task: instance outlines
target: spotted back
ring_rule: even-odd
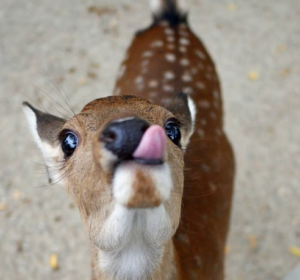
[[[232,150],[223,129],[223,118],[219,79],[213,62],[202,43],[194,34],[189,27],[185,17],[174,19],[167,15],[156,19],[150,27],[137,33],[132,42],[120,67],[114,92],[115,95],[122,95],[133,94],[147,99],[156,104],[168,107],[186,96],[194,105],[189,105],[190,113],[196,114],[193,120],[194,132],[186,152],[185,161],[185,182],[182,209],[182,216],[181,223],[173,240],[177,253],[181,275],[181,279],[202,279],[218,280],[224,278],[224,253],[229,222],[233,186],[234,170],[234,159]],[[182,110],[181,106],[171,108]]]

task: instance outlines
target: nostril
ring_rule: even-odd
[[[111,143],[115,141],[117,137],[116,133],[114,131],[110,130],[107,130],[103,132],[100,136],[100,140],[106,143]]]

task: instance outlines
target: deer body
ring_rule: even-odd
[[[234,163],[232,150],[223,130],[223,116],[219,82],[214,65],[203,45],[188,27],[185,13],[175,1],[153,1],[154,22],[149,28],[137,33],[120,68],[113,96],[95,100],[86,105],[80,113],[68,121],[40,112],[25,102],[25,110],[33,132],[43,153],[48,167],[49,179],[55,179],[51,168],[61,163],[59,177],[63,176],[65,186],[76,202],[91,242],[92,260],[92,280],[161,280],[178,279],[219,280],[224,278],[224,253],[229,221],[233,185]]]

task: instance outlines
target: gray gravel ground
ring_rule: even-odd
[[[135,30],[148,25],[150,17],[147,1],[103,0],[64,0],[42,1],[0,0],[0,9],[0,171],[0,280],[53,279],[76,280],[89,279],[90,272],[88,243],[82,228],[78,213],[60,185],[47,187],[45,171],[42,158],[34,144],[21,110],[21,101],[27,100],[33,103],[42,103],[52,114],[58,111],[70,117],[70,112],[57,91],[66,93],[77,113],[88,101],[111,93],[118,66]],[[300,246],[300,189],[299,185],[300,153],[300,0],[240,0],[235,2],[216,0],[190,1],[190,22],[195,32],[203,39],[214,58],[222,80],[226,117],[226,129],[236,151],[237,167],[236,188],[227,263],[227,280],[281,280],[300,260],[288,251],[290,246]],[[47,262],[52,252],[58,254],[59,270],[53,271]],[[252,71],[259,74],[256,80],[249,79],[248,74]],[[103,8],[100,13],[91,12],[91,5]],[[299,280],[300,274],[292,279]],[[52,100],[56,99],[59,105]]]

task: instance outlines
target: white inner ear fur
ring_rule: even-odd
[[[194,132],[195,123],[196,115],[197,111],[196,106],[193,100],[189,96],[187,97],[189,112],[190,110],[191,122],[191,129],[188,134],[187,137],[182,140],[182,146],[184,150],[186,149],[190,141],[190,139]]]
[[[99,241],[99,268],[117,279],[143,280],[150,276],[159,265],[163,254],[165,244],[172,237],[172,229],[170,219],[163,205],[155,208],[143,209],[129,209],[117,203],[116,203],[112,213],[105,223],[101,231]]]
[[[55,147],[46,142],[41,139],[38,133],[37,126],[37,119],[35,114],[28,106],[24,106],[23,110],[27,118],[31,132],[36,143],[43,155],[46,165],[49,178],[51,183],[62,182],[63,182],[62,174],[61,174],[60,170],[62,167],[60,162],[62,159],[62,153],[59,145]],[[58,158],[59,162],[55,162],[54,158]]]

